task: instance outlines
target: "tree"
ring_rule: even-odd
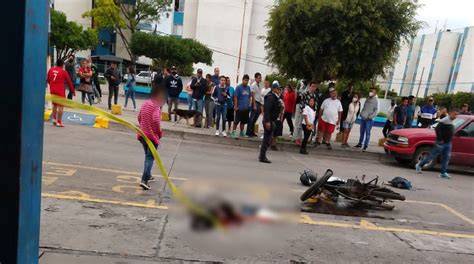
[[[140,56],[142,55],[153,59],[163,67],[166,66],[170,66],[174,65],[184,67],[193,63],[204,63],[208,65],[212,65],[212,51],[198,41],[191,39],[183,39],[173,36],[164,36],[154,35],[142,32],[137,32],[131,37],[130,47],[133,53]]]
[[[417,0],[282,0],[279,5],[274,6],[270,13],[270,17],[267,23],[268,33],[266,39],[266,46],[269,61],[277,67],[281,73],[292,77],[310,79],[319,81],[340,79],[355,80],[370,80],[379,75],[383,75],[384,68],[392,64],[398,51],[402,39],[407,39],[414,36],[422,24],[415,19],[418,6]]]
[[[51,24],[50,45],[56,48],[56,60],[65,58],[77,51],[91,49],[98,43],[98,35],[96,30],[88,28],[84,30],[82,26],[72,21],[67,21],[67,16],[63,13],[55,10],[51,10]]]
[[[139,24],[144,23],[157,23],[161,15],[167,12],[173,0],[137,0],[133,1],[127,0],[96,0],[94,8],[88,11],[83,14],[84,17],[92,17],[97,28],[111,29],[115,30],[122,40],[125,48],[132,61],[136,61],[137,57],[132,51],[130,47],[130,38],[138,29]]]

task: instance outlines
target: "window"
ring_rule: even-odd
[[[463,133],[460,135],[468,137],[474,137],[474,122],[472,122],[468,125],[461,130],[465,131],[460,133]]]

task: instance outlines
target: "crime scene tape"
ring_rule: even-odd
[[[211,220],[214,225],[219,228],[223,228],[223,226],[216,217],[212,215],[198,204],[194,202],[179,189],[174,184],[169,177],[161,158],[153,144],[145,134],[136,126],[129,122],[99,108],[75,102],[65,98],[54,95],[47,95],[45,98],[46,101],[50,101],[53,103],[62,105],[69,108],[77,109],[81,109],[93,114],[102,116],[108,118],[133,130],[139,134],[144,139],[154,158],[156,163],[159,168],[161,173],[174,197],[186,207],[195,213]]]

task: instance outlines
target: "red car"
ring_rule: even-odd
[[[436,137],[434,128],[436,124],[429,128],[416,128],[393,130],[388,136],[384,146],[385,151],[401,163],[408,163],[413,166],[430,153],[435,143]],[[474,167],[474,116],[463,115],[459,115],[453,122],[455,129],[455,134],[452,141],[452,148],[450,164],[460,165]],[[437,159],[425,165],[424,169],[429,169],[433,168],[437,161]]]

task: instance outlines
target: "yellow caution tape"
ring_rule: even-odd
[[[158,166],[162,175],[169,187],[174,197],[190,210],[197,214],[207,218],[213,222],[216,227],[221,228],[223,227],[216,217],[211,215],[208,211],[204,209],[199,205],[194,202],[184,194],[181,190],[176,187],[169,177],[166,169],[157,151],[153,144],[145,134],[136,126],[129,122],[99,108],[75,102],[59,96],[51,95],[47,95],[45,98],[46,101],[51,101],[54,103],[62,105],[69,108],[81,109],[94,114],[108,118],[133,130],[139,134],[144,139],[154,158],[156,163]]]

